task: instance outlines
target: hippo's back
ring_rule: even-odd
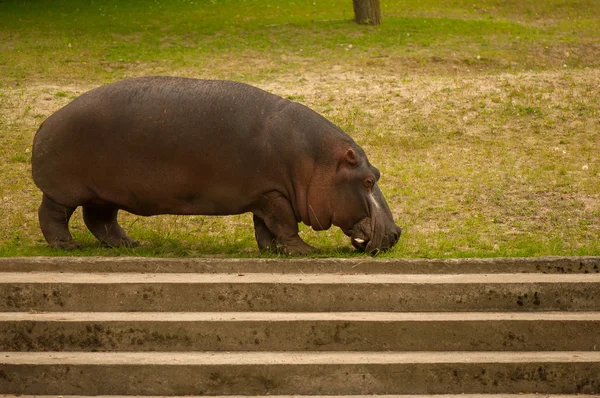
[[[108,140],[122,138],[125,134],[128,139],[139,139],[161,141],[168,138],[175,139],[183,138],[188,141],[194,134],[201,135],[208,129],[216,133],[240,134],[257,131],[255,123],[262,123],[264,115],[283,105],[286,101],[279,97],[248,85],[230,81],[206,80],[159,76],[124,80],[94,89],[82,95],[52,115],[43,123],[35,137],[34,144],[47,140],[50,145],[54,139],[66,139],[77,142],[96,140],[112,144]]]

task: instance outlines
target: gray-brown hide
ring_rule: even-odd
[[[136,244],[117,223],[117,212],[121,209],[138,215],[177,214],[227,215],[253,212],[256,238],[260,250],[282,250],[288,254],[305,254],[316,250],[298,237],[298,223],[303,222],[316,230],[328,229],[332,224],[340,227],[358,249],[373,253],[393,247],[401,234],[377,185],[379,171],[369,163],[363,150],[343,131],[320,115],[304,106],[241,83],[166,77],[149,77],[120,81],[85,93],[44,121],[34,139],[32,165],[34,181],[44,194],[38,215],[42,232],[51,246],[69,249],[78,246],[69,233],[68,222],[74,210],[82,205],[85,224],[99,240],[111,246]]]

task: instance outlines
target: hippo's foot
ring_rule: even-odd
[[[315,254],[320,253],[319,249],[316,248],[308,244],[301,240],[299,242],[295,242],[290,244],[283,245],[281,248],[282,252],[287,255],[296,256]]]
[[[68,250],[79,248],[78,243],[74,241],[69,231],[68,224],[71,217],[76,208],[63,205],[53,201],[44,193],[38,213],[39,219],[40,227],[45,238],[51,247]]]
[[[118,208],[110,205],[105,205],[101,206],[83,206],[83,212],[84,222],[92,234],[102,243],[110,247],[138,247],[139,243],[127,235],[118,223],[117,220]]]
[[[300,244],[282,245],[274,241],[268,246],[259,246],[259,250],[263,253],[281,254],[291,256],[298,256],[314,254],[320,253],[320,250],[314,247],[303,242]]]

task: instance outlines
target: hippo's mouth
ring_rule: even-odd
[[[362,238],[352,238],[351,241],[352,245],[359,251],[364,253],[369,242],[369,240],[366,240]]]
[[[401,233],[401,229],[393,223],[393,227],[388,232],[387,228],[378,228],[373,221],[372,218],[366,217],[353,226],[353,228],[345,234],[351,237],[351,243],[358,251],[365,252],[371,255],[376,255],[381,252],[385,252],[393,247],[399,239]]]
[[[372,231],[371,222],[371,218],[363,218],[359,223],[355,224],[351,231],[347,234],[351,239],[351,243],[357,250],[361,252],[365,252],[368,245],[370,241],[370,235]]]

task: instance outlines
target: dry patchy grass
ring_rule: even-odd
[[[366,151],[372,162],[382,170],[381,185],[394,214],[406,233],[389,256],[497,256],[571,254],[600,254],[600,218],[600,73],[599,69],[562,70],[508,74],[423,75],[418,73],[382,74],[376,69],[352,69],[342,65],[332,65],[328,74],[309,70],[253,81],[260,87],[312,107],[345,129]],[[91,84],[49,85],[44,81],[16,87],[0,87],[0,174],[0,247],[5,246],[8,254],[44,252],[45,244],[37,226],[36,211],[41,196],[30,177],[30,151],[33,135],[43,119],[81,93],[91,88]],[[179,255],[221,254],[249,256],[257,255],[249,216],[215,217],[187,217],[165,216],[146,218],[123,214],[121,220],[125,228],[145,243],[141,249],[119,251],[120,254]],[[302,235],[309,242],[325,249],[328,255],[349,255],[347,239],[336,229],[320,234],[303,227]],[[85,228],[78,212],[73,223],[74,233],[93,254],[97,244]],[[170,74],[195,75],[199,72],[187,68]]]

